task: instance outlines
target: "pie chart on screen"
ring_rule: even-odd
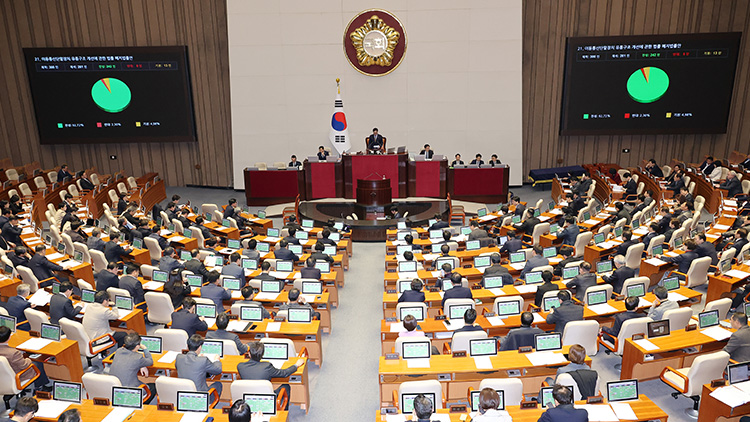
[[[122,111],[127,108],[131,101],[131,89],[122,81],[115,78],[102,78],[94,83],[91,90],[91,95],[93,100],[98,107],[103,110],[110,113],[117,113]]]
[[[651,103],[660,99],[666,92],[669,86],[669,77],[665,71],[656,67],[643,67],[632,73],[628,79],[627,84],[627,91],[632,99],[640,103]]]

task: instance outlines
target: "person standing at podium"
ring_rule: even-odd
[[[431,148],[429,144],[425,144],[422,150],[421,150],[419,154],[425,156],[425,159],[432,159],[434,154],[434,152]]]
[[[368,151],[375,152],[382,152],[384,145],[385,138],[378,133],[378,128],[373,128],[373,132],[367,139],[367,147]]]

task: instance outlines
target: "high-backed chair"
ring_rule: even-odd
[[[171,403],[177,406],[177,393],[186,391],[189,392],[195,392],[197,390],[193,381],[189,379],[181,378],[176,378],[165,376],[158,376],[155,381],[158,399],[158,403]],[[214,389],[210,387],[209,392],[213,397],[213,402],[208,406],[213,409],[219,400],[218,392]]]
[[[586,245],[590,242],[593,237],[593,232],[583,232],[578,235],[575,242],[574,249],[574,257],[579,257],[583,256]]]
[[[454,333],[451,341],[450,346],[451,351],[466,351],[468,355],[470,351],[470,340],[481,339],[487,339],[488,337],[486,332],[477,330],[478,331],[463,331]]]
[[[561,385],[572,386],[573,388],[573,397],[574,401],[582,400],[583,399],[579,388],[577,383],[573,377],[568,373],[564,373],[557,376],[556,383]],[[594,396],[598,395],[599,391],[600,379],[597,373],[597,378],[594,389]]]
[[[97,398],[104,398],[111,399],[112,391],[112,387],[117,387],[121,386],[120,379],[113,375],[99,374],[92,372],[83,373],[82,382],[88,398],[90,399]]]
[[[31,364],[18,373],[11,367],[9,362],[6,357],[0,355],[0,377],[4,382],[0,383],[0,394],[2,394],[6,409],[11,409],[10,402],[12,398],[19,396],[27,389],[31,387],[35,380],[40,376],[40,372],[35,365]],[[35,374],[28,380],[22,383],[21,378],[27,375],[30,371]]]
[[[421,307],[424,318],[428,318],[428,308],[426,304],[421,302],[402,302],[397,304],[396,309],[396,317],[401,321],[401,309],[405,307],[412,308]]]
[[[36,292],[38,289],[40,281],[33,273],[31,269],[22,265],[20,265],[15,268],[22,281],[30,286],[30,292]],[[46,281],[51,279],[46,279]]]
[[[76,281],[79,288],[82,289],[95,290],[94,286],[93,286],[89,283],[86,281],[82,279],[77,279]]]
[[[65,233],[61,233],[60,235],[65,246],[65,253],[71,256],[73,255],[75,248],[72,239],[69,235]],[[68,224],[67,222],[66,225]]]
[[[229,356],[227,355],[236,356],[240,355],[236,344],[233,340],[225,339],[208,339],[214,341],[221,341],[223,344],[223,352],[224,356]]]
[[[88,247],[86,244],[79,242],[73,242],[74,251],[79,251],[82,253],[83,257],[83,262],[87,263],[91,263],[92,260],[90,252]]]
[[[650,240],[647,250],[647,251],[650,255],[652,250],[653,251],[654,247],[656,247],[662,245],[665,241],[665,236],[663,235],[657,235]]]
[[[279,338],[273,338],[265,337],[260,339],[261,343],[265,344],[277,344],[282,343],[287,345],[287,349],[288,353],[287,358],[288,359],[295,357],[307,357],[308,355],[307,349],[304,347],[297,353],[295,345],[291,339]]]
[[[210,203],[205,203],[201,205],[201,213],[204,215],[211,213],[216,210],[217,211],[221,209],[218,205]]]
[[[45,313],[31,308],[27,308],[24,310],[24,314],[30,326],[31,331],[41,332],[41,323],[50,324],[49,316]]]
[[[146,264],[142,264],[140,267],[140,272],[143,277],[148,279],[152,279],[153,277],[153,272],[154,270],[158,270],[158,267],[156,266]]]
[[[275,394],[273,385],[270,381],[264,380],[234,380],[230,386],[232,402],[242,399],[244,394]],[[276,399],[276,407],[277,411],[286,409],[289,399],[285,389],[281,389],[281,394]]]
[[[563,332],[562,339],[563,346],[567,346],[575,344],[579,344],[584,347],[589,356],[594,356],[598,351],[597,337],[600,329],[599,323],[595,320],[584,320],[582,321],[572,321],[567,323]]]
[[[638,243],[628,247],[625,258],[625,266],[626,266],[637,271],[639,270],[641,261],[642,254],[644,250],[645,245],[642,243]]]
[[[431,394],[435,396],[434,410],[442,409],[445,408],[445,400],[441,383],[436,380],[424,380],[422,381],[408,381],[400,384],[398,390],[394,390],[393,393],[394,404],[399,410],[399,412],[403,412],[402,395]]]
[[[550,229],[550,223],[540,223],[534,226],[533,232],[532,230],[531,245],[538,245],[540,236],[544,234],[549,233]]]
[[[675,399],[681,394],[692,399],[694,403],[693,407],[685,409],[685,413],[692,418],[697,418],[700,398],[704,384],[709,384],[712,380],[722,378],[724,370],[729,360],[729,353],[722,351],[718,351],[713,353],[700,355],[694,359],[690,367],[675,369],[670,366],[665,367],[660,375],[660,379],[669,386],[678,391],[671,394]]]
[[[78,345],[80,355],[86,358],[89,366],[92,364],[92,358],[114,346],[116,342],[110,333],[93,339],[88,336],[81,323],[63,317],[59,321],[60,326],[68,339],[76,341]]]
[[[40,176],[38,176],[33,179],[34,183],[38,190],[41,190],[46,189],[47,185],[44,179],[44,177]]]
[[[91,261],[94,272],[98,272],[103,270],[107,268],[108,262],[103,252],[93,249],[89,249],[89,253],[91,257]]]
[[[652,318],[644,317],[639,318],[634,318],[626,320],[622,325],[619,335],[616,337],[614,343],[603,337],[599,337],[599,344],[606,348],[605,353],[613,352],[614,353],[621,356],[623,352],[625,341],[630,338],[635,334],[645,334],[647,330],[647,322],[653,322]]]
[[[130,292],[127,290],[119,288],[113,287],[108,287],[106,291],[107,291],[110,300],[114,302],[116,298],[116,296],[122,296],[131,297]]]
[[[647,289],[651,280],[647,277],[633,277],[627,279],[623,281],[622,290],[618,294],[622,295],[626,295],[628,286],[643,283],[645,288]]]
[[[480,391],[485,388],[492,388],[497,391],[504,391],[504,399],[506,406],[511,406],[520,405],[523,398],[523,382],[518,378],[486,378],[481,381],[478,388]]]
[[[156,261],[158,262],[161,258],[163,252],[157,240],[151,237],[146,237],[142,239],[144,240],[144,245],[148,248],[151,261]]]
[[[718,310],[720,319],[725,318],[728,314],[731,307],[732,301],[730,298],[722,298],[706,303],[704,310],[704,312],[714,310]]]
[[[402,354],[403,346],[404,343],[423,342],[428,341],[432,344],[430,339],[426,337],[399,337],[396,338],[393,350],[395,353]],[[431,346],[430,348],[430,354],[433,354]]]
[[[164,324],[171,324],[171,314],[175,311],[170,297],[167,293],[147,291],[144,296],[149,311],[148,316],[149,321],[153,323]]]
[[[471,305],[471,309],[475,309],[475,303],[473,299],[448,299],[444,301],[443,310],[443,314],[449,317],[447,318],[451,320],[449,312],[451,306],[460,305]]]
[[[154,335],[162,338],[162,346],[163,350],[181,352],[187,348],[187,341],[188,337],[187,332],[181,329],[158,329],[154,331]]]
[[[524,300],[522,296],[500,296],[495,298],[491,312],[498,312],[498,306],[500,303],[513,302],[518,302],[519,315],[523,310]]]
[[[672,271],[672,274],[680,274],[685,276],[685,287],[691,288],[705,284],[708,282],[708,272],[711,262],[711,257],[702,257],[692,261],[687,274],[683,274],[676,271]]]
[[[610,284],[603,284],[601,285],[593,285],[588,287],[585,291],[583,296],[585,302],[586,300],[586,305],[589,305],[587,301],[588,299],[588,293],[598,291],[604,291],[608,300],[611,297],[613,292],[613,286]]]
[[[665,311],[663,315],[663,319],[669,320],[670,331],[674,331],[682,329],[689,323],[693,314],[691,307],[682,307],[677,309],[672,309]]]

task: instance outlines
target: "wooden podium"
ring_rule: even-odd
[[[356,189],[357,203],[366,207],[382,207],[392,203],[392,195],[391,180],[387,178],[382,179],[369,180],[363,179],[357,179],[357,187]]]

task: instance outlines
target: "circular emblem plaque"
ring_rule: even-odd
[[[406,51],[407,41],[406,33],[400,21],[392,14],[383,10],[368,10],[361,12],[350,21],[345,30],[343,40],[345,54],[349,63],[359,72],[371,76],[384,76],[397,68],[403,59]]]

